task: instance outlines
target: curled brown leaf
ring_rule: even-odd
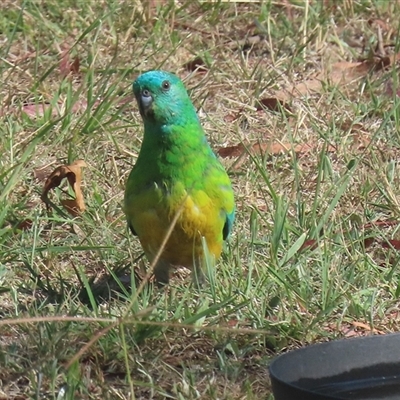
[[[67,179],[75,194],[75,199],[62,200],[62,204],[72,216],[77,216],[85,210],[84,198],[81,189],[81,168],[87,166],[83,160],[77,160],[69,165],[61,165],[54,170],[46,180],[42,193],[41,198],[46,205],[48,209],[51,209],[51,203],[48,197],[49,191],[59,186],[64,179]]]

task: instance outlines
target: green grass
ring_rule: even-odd
[[[396,245],[400,198],[399,150],[400,112],[398,96],[387,91],[390,84],[397,91],[397,66],[367,74],[348,86],[325,81],[321,92],[290,97],[291,111],[254,111],[258,99],[272,97],[338,62],[370,57],[378,42],[377,27],[367,21],[378,17],[390,27],[381,31],[388,52],[398,51],[398,2],[359,0],[334,2],[336,6],[320,1],[309,2],[291,1],[291,11],[267,1],[256,4],[236,3],[154,2],[152,7],[142,2],[91,1],[3,1],[0,14],[0,95],[0,365],[0,397],[43,399],[151,399],[247,399],[272,398],[267,366],[278,353],[313,343],[347,336],[396,331],[399,319],[396,310],[400,294],[399,254]],[[128,233],[122,209],[123,187],[140,148],[143,127],[131,96],[131,81],[143,71],[158,68],[171,70],[184,79],[214,149],[244,143],[250,154],[223,160],[235,187],[237,214],[234,231],[221,260],[211,272],[210,284],[201,290],[193,288],[186,270],[177,271],[168,290],[161,290],[142,280],[148,266],[137,239]],[[49,213],[39,198],[44,184],[33,173],[45,165],[49,169],[84,158],[83,190],[87,208],[80,218],[72,218],[59,204],[69,194],[66,185],[50,194],[56,207]],[[80,59],[79,75],[64,76],[60,70],[61,53],[70,48],[70,60]],[[252,151],[252,143],[282,142],[290,147],[285,155]],[[183,64],[199,56],[210,69],[205,75],[186,71]],[[23,112],[27,105],[46,108],[34,118]],[[258,33],[265,39],[251,47],[242,41]],[[294,146],[307,143],[314,147],[311,152],[296,154]],[[353,145],[354,134],[370,140],[362,149]],[[381,226],[378,221],[395,221],[389,226]],[[353,43],[363,36],[364,42],[358,47]]]

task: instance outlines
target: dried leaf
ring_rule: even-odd
[[[400,87],[397,79],[394,81],[393,77],[389,77],[386,83],[385,82],[385,87],[384,92],[387,96],[392,97],[400,97]]]
[[[275,92],[275,96],[285,101],[296,95],[302,95],[322,92],[324,88],[324,82],[327,82],[331,85],[340,85],[345,86],[365,76],[369,73],[385,69],[391,66],[399,60],[400,60],[400,53],[388,56],[374,56],[369,59],[357,62],[349,62],[345,61],[334,63],[329,69],[319,72],[312,78],[299,83],[289,88]]]
[[[275,97],[268,97],[257,101],[256,106],[257,111],[263,110],[266,108],[273,111],[280,111],[282,108],[288,110],[286,111],[292,112],[291,108],[288,104],[287,101],[279,99]]]
[[[80,60],[78,56],[76,56],[74,60],[71,62],[71,55],[70,48],[66,48],[62,53],[59,68],[61,75],[65,77],[69,75],[79,75],[80,64]]]
[[[65,103],[59,102],[55,105],[53,105],[48,102],[45,102],[40,104],[32,103],[23,104],[21,108],[17,107],[7,107],[1,110],[0,111],[0,117],[8,113],[13,113],[17,114],[20,110],[27,115],[32,118],[38,118],[42,117],[49,108],[51,108],[51,115],[57,117],[63,112],[63,108],[65,107]],[[74,113],[78,113],[87,109],[88,108],[88,104],[86,100],[79,100],[72,105],[70,112]],[[115,98],[115,106],[121,107],[133,100],[133,95],[128,95]],[[102,102],[102,98],[93,103],[92,107],[95,108]]]
[[[351,120],[347,120],[340,124],[340,129],[344,131],[354,132],[358,131],[362,131],[365,132],[363,125],[359,123],[355,123]]]
[[[52,107],[51,111],[51,115],[57,117],[63,111],[64,103],[60,102],[53,106],[50,103],[46,102],[41,104],[33,104],[35,103],[24,104],[21,109],[23,113],[27,114],[30,118],[39,118],[43,116],[48,109]],[[77,113],[83,111],[87,109],[88,105],[87,101],[83,100],[80,100],[73,104],[70,110],[73,113]],[[98,106],[101,102],[101,100],[97,100],[92,107],[94,108]],[[7,111],[8,112],[18,112],[18,110],[14,110],[9,108]],[[129,101],[124,99],[119,101],[121,102],[116,104],[124,104],[122,103]],[[0,116],[6,113],[6,109],[1,111]]]
[[[197,32],[207,37],[212,36],[210,32],[204,30],[199,28],[199,26],[198,26],[181,21],[174,21],[173,24],[175,29],[182,30],[187,30],[191,32]]]
[[[239,320],[234,318],[232,318],[228,320],[227,325],[228,327],[233,328],[239,325]]]
[[[156,18],[157,8],[158,5],[161,6],[165,4],[165,1],[157,0],[150,0],[146,1],[137,3],[140,5],[142,2],[142,6],[138,6],[143,10],[140,11],[142,14],[146,23],[153,23]]]
[[[368,24],[372,26],[373,25],[378,26],[384,31],[388,31],[390,30],[390,26],[383,20],[378,18],[371,18],[368,20]]]
[[[51,207],[51,203],[48,197],[48,192],[52,189],[57,188],[66,177],[75,194],[75,199],[62,200],[63,205],[73,216],[77,216],[85,210],[84,198],[81,189],[81,168],[87,166],[83,160],[77,160],[70,165],[63,165],[56,168],[47,179],[45,183],[41,197],[42,201],[46,204],[49,210]]]
[[[19,221],[15,227],[16,231],[17,230],[23,231],[28,230],[32,227],[33,223],[34,222],[30,219],[26,219],[26,220]]]
[[[83,197],[81,202],[76,201],[78,198],[74,199],[62,199],[61,202],[62,206],[74,217],[78,216],[85,210],[85,206],[83,202]]]
[[[285,9],[286,11],[286,15],[289,20],[293,20],[294,19],[293,6],[289,1],[290,0],[282,0],[282,5]]]
[[[52,105],[48,102],[40,104],[24,104],[22,107],[22,112],[26,114],[32,118],[39,118],[43,116],[48,109],[52,107],[51,112],[51,116],[59,116],[62,109],[64,105],[61,102],[57,104],[58,107]],[[72,107],[70,111],[74,113],[87,108],[87,102],[83,100],[76,102]]]
[[[352,328],[346,325],[343,325],[340,330],[341,330],[345,338],[359,337],[362,336],[362,332],[358,331],[354,328]]]
[[[40,104],[24,104],[22,107],[22,111],[30,117],[34,118],[35,117],[40,117],[44,115],[46,110],[51,107],[51,103],[44,103]],[[52,114],[52,115],[56,115],[58,114],[57,110],[53,107]]]
[[[240,115],[239,111],[238,113],[233,114],[233,113],[225,115],[224,117],[224,121],[228,123],[230,123],[234,122],[239,119]]]
[[[303,154],[308,153],[313,150],[315,146],[309,144],[305,144],[293,145],[289,143],[275,142],[270,143],[255,143],[245,147],[243,144],[240,144],[223,148],[221,148],[216,152],[223,158],[234,157],[238,157],[246,153],[246,147],[253,154],[265,154],[276,155],[291,152],[293,149],[295,153],[299,153]]]
[[[323,7],[325,10],[325,12],[330,13],[333,15],[334,15],[338,7],[338,5],[336,1],[334,0],[324,0],[323,3]]]
[[[130,94],[125,96],[120,96],[120,97],[117,102],[117,106],[123,106],[127,104],[132,103],[134,100],[134,96]]]
[[[204,61],[201,57],[200,58],[199,56],[194,59],[184,64],[183,67],[187,70],[191,72],[206,73],[208,69]]]
[[[364,241],[364,247],[367,248],[369,247],[376,241],[375,238],[369,237],[371,238],[365,238]]]
[[[363,132],[359,132],[361,133],[354,133],[352,136],[353,141],[352,148],[359,151],[363,150],[369,146],[370,146],[371,142],[371,137],[365,133]]]
[[[262,156],[268,154],[272,156],[294,152],[298,157],[303,157],[311,153],[317,149],[319,143],[307,143],[294,145],[290,143],[280,142],[272,142],[268,143],[256,143],[245,145],[241,143],[233,146],[223,147],[217,150],[217,154],[223,158],[232,158],[234,157],[239,159],[232,168],[236,169],[240,169],[244,162],[245,158],[243,157],[249,153],[255,155],[259,154]],[[370,136],[359,134],[353,134],[353,142],[350,147],[355,151],[361,151],[367,147],[371,142]],[[335,146],[331,145],[327,145],[325,151],[329,153],[335,153],[337,150]]]
[[[378,221],[370,222],[364,225],[364,229],[366,229],[378,227],[383,227],[383,228],[392,226],[399,225],[399,221],[395,220],[376,220]]]
[[[71,65],[70,68],[71,73],[76,75],[79,74],[80,68],[80,61],[79,57],[75,57],[74,61]]]
[[[35,168],[33,171],[34,178],[35,178],[39,181],[44,181],[48,176],[51,170],[50,169],[51,164],[50,164]]]
[[[301,247],[300,250],[302,250],[306,248],[310,248],[312,250],[316,249],[318,247],[318,243],[317,240],[313,239],[309,239],[305,241]]]
[[[375,333],[380,334],[385,334],[385,332],[371,327],[370,325],[360,322],[356,321],[352,321],[352,325],[357,328],[360,329],[361,329]]]
[[[241,155],[243,153],[244,149],[243,145],[239,144],[239,145],[225,147],[221,148],[217,151],[218,155],[219,155],[223,158],[237,157]]]
[[[382,243],[382,247],[385,248],[394,248],[396,250],[400,250],[400,240],[390,239],[386,241],[383,241]]]
[[[227,47],[231,48],[232,50],[241,49],[241,51],[245,51],[251,49],[251,48],[264,42],[265,38],[263,35],[257,34],[252,36],[251,36],[244,39],[240,40],[227,44]]]
[[[299,95],[307,94],[311,92],[321,92],[324,87],[323,82],[327,81],[332,85],[337,85],[341,84],[344,85],[349,83],[360,77],[365,76],[371,67],[369,62],[363,61],[365,62],[340,62],[333,64],[329,70],[320,72],[314,79],[310,79],[295,85],[290,91],[292,95],[301,94]]]

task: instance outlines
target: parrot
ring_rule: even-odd
[[[169,284],[171,270],[180,266],[186,267],[192,271],[192,280],[200,284],[204,281],[204,270],[207,251],[214,263],[221,254],[224,242],[230,236],[235,218],[235,205],[233,188],[227,172],[210,147],[194,106],[183,83],[176,74],[160,70],[151,70],[140,75],[133,83],[133,91],[144,126],[143,140],[136,162],[127,179],[124,198],[124,210],[130,231],[138,237],[145,254],[150,263],[160,254],[154,265],[154,274],[156,282],[161,286]]]

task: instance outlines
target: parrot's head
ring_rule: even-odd
[[[133,91],[137,101],[141,115],[144,121],[162,125],[170,125],[168,124],[182,125],[190,118],[197,118],[196,112],[181,80],[175,75],[171,73],[159,70],[154,70],[142,74],[133,82]]]

